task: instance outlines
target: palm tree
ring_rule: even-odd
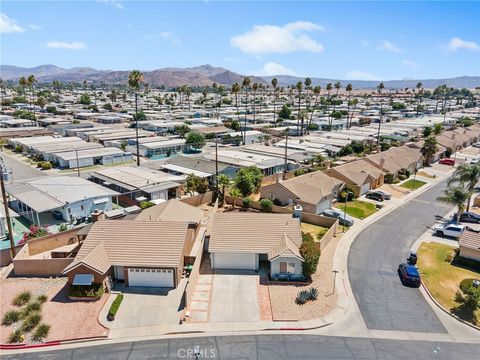
[[[232,207],[235,208],[235,203],[236,199],[241,197],[242,195],[239,189],[235,187],[234,187],[230,189],[229,194],[233,199]]]
[[[309,91],[311,87],[312,81],[310,77],[307,77],[304,81],[305,88],[306,90],[306,94],[307,108],[311,107],[310,106]]]
[[[342,87],[340,82],[338,81],[334,84],[334,88],[336,89],[335,101],[333,105],[333,108],[332,113],[334,113],[336,108],[337,98],[338,100],[338,94],[341,87]],[[332,124],[331,123],[330,126],[330,130],[332,126]],[[333,123],[333,119],[332,117],[332,121]]]
[[[248,108],[248,90],[250,86],[251,82],[251,79],[247,76],[246,78],[245,76],[242,82],[242,88],[244,88],[245,92],[245,114],[244,121],[243,140],[243,145],[245,145],[246,139],[247,116]]]
[[[314,106],[310,114],[310,117],[308,126],[312,125],[313,117],[314,112],[318,105],[318,98],[321,93],[321,86],[315,86],[313,90],[313,92],[315,95],[315,99]]]
[[[0,78],[0,98],[1,104],[0,102],[1,110],[2,115],[4,112],[3,108],[4,104],[3,102],[4,94],[5,83],[4,83],[3,79]]]
[[[444,191],[444,195],[437,198],[440,201],[449,204],[457,206],[457,213],[455,219],[456,224],[460,218],[460,217],[465,210],[465,203],[471,199],[472,192],[466,189],[462,186],[458,186],[454,187],[449,187]]]
[[[273,90],[274,104],[274,115],[273,122],[276,123],[276,109],[277,95],[277,91],[278,81],[276,77],[272,78],[271,82]]]
[[[298,81],[296,85],[296,88],[298,96],[298,102],[297,121],[297,134],[298,134],[300,122],[300,111],[301,99],[301,95],[303,87],[303,83],[300,81]],[[303,135],[303,118],[302,120],[302,126],[300,130],[300,135]]]
[[[256,115],[256,94],[259,88],[259,84],[255,82],[252,85],[253,95],[252,99],[253,113],[253,120],[255,123]]]
[[[34,122],[36,119],[35,104],[35,100],[34,85],[37,81],[32,73],[31,75],[29,75],[26,81],[30,91],[30,107],[34,106],[33,107],[33,116]]]
[[[136,153],[137,162],[137,166],[140,166],[139,148],[138,135],[138,93],[141,84],[144,80],[143,73],[138,70],[134,70],[129,74],[128,81],[128,86],[134,91],[135,99],[135,117],[136,139],[136,147],[137,155]]]
[[[416,85],[416,89],[418,90],[418,94],[419,102],[417,106],[416,116],[418,117],[419,112],[419,108],[422,102],[423,90],[423,86],[422,82],[418,82]]]
[[[448,182],[449,186],[456,183],[459,183],[459,185],[464,186],[466,190],[473,194],[473,191],[476,185],[480,180],[480,165],[472,164],[462,164],[457,167]],[[469,198],[467,205],[467,211],[469,211],[470,207],[471,198]]]
[[[378,148],[380,141],[380,134],[381,126],[383,115],[383,109],[382,92],[384,88],[384,85],[382,81],[377,87],[378,92],[380,99],[380,114],[378,130],[377,137],[377,148]]]
[[[424,157],[424,164],[427,165],[430,163],[430,160],[438,150],[437,139],[433,136],[428,136],[424,141],[424,143],[420,151]]]
[[[351,92],[353,89],[353,87],[351,83],[349,83],[346,87],[346,89],[345,89],[348,95],[347,104],[347,129],[349,129],[349,123],[350,105]]]
[[[224,200],[225,194],[225,188],[229,186],[231,182],[230,178],[226,175],[224,174],[220,174],[218,177],[218,185],[221,187],[222,191],[221,190],[222,196],[222,201]]]
[[[327,83],[326,87],[327,93],[326,110],[328,114],[328,119],[329,125],[330,127],[330,119],[331,115],[329,110],[329,106],[328,106],[331,101],[331,96],[330,98],[332,88],[333,88],[331,83]]]
[[[185,90],[185,94],[187,98],[188,106],[188,110],[190,113],[191,107],[190,98],[192,91],[190,87],[186,87]]]
[[[20,87],[21,85],[23,95],[25,95],[25,89],[27,85],[27,79],[23,76],[19,78],[19,82],[18,80]]]
[[[349,128],[351,127],[354,113],[357,105],[359,101],[357,100],[359,99],[355,98],[352,101],[353,107],[350,117],[350,119],[348,123],[349,123]]]
[[[235,99],[235,103],[237,115],[237,119],[239,122],[240,123],[239,109],[238,104],[238,94],[241,90],[241,86],[236,81],[232,86],[231,91],[233,95],[234,93]]]

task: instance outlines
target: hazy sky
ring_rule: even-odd
[[[207,63],[228,68],[239,73],[260,75],[287,74],[345,79],[362,79],[441,78],[465,75],[480,75],[480,2],[413,2],[409,1],[397,2],[334,2],[312,1],[307,2],[265,1],[261,2],[207,1],[188,2],[91,0],[93,1],[1,1],[0,8],[1,64],[28,66],[52,64],[64,67],[88,66],[102,69],[147,70],[165,67],[188,67]]]

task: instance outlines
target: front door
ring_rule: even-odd
[[[280,262],[280,273],[287,273],[287,262]]]

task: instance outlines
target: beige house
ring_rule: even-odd
[[[272,277],[289,274],[299,276],[302,272],[302,264],[304,260],[300,254],[299,248],[302,240],[299,220],[288,214],[229,213],[220,213],[215,215],[208,244],[208,248],[213,269],[247,270],[258,271],[262,262],[270,268],[270,273]]]
[[[390,173],[396,178],[401,170],[407,170],[412,173],[422,167],[423,167],[423,156],[419,149],[411,148],[407,146],[402,146],[398,147],[393,147],[383,152],[369,155],[363,159],[386,173]]]
[[[330,176],[342,181],[347,185],[354,190],[355,197],[358,197],[364,194],[368,191],[379,187],[384,184],[384,172],[370,163],[362,159],[350,162],[325,170],[325,173]]]
[[[282,205],[295,204],[301,205],[304,211],[309,213],[318,214],[327,209],[331,208],[333,200],[337,197],[339,192],[344,187],[344,182],[334,177],[328,176],[322,171],[316,171],[284,181],[265,186],[260,188],[260,197],[279,201]]]
[[[475,231],[471,231],[467,229],[463,233],[459,240],[460,250],[459,255],[462,257],[479,261],[480,263],[480,233]]]

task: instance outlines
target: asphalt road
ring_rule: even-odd
[[[356,360],[409,359],[421,360],[430,359],[441,360],[464,359],[477,359],[480,352],[480,345],[476,344],[445,343],[437,342],[392,340],[357,338],[332,337],[308,335],[264,335],[262,336],[239,336],[217,337],[186,338],[163,340],[156,340],[96,346],[66,350],[30,353],[22,353],[2,356],[3,359],[18,359],[81,360],[99,359],[104,360],[167,359],[194,359],[193,350],[195,345],[200,346],[200,355],[197,359],[273,359],[306,360],[311,359],[324,360]]]
[[[436,185],[427,191],[369,226],[357,236],[350,249],[348,260],[349,276],[354,295],[368,329],[446,333],[445,329],[423,297],[419,289],[406,287],[401,284],[397,271],[399,263],[404,262],[413,243],[430,227],[435,223],[435,215],[443,216],[452,208],[435,200],[442,194],[446,185],[446,181]]]
[[[44,173],[13,157],[3,152],[0,152],[0,155],[3,159],[7,169],[12,172],[12,181],[22,180],[26,179],[33,178],[46,175]]]

